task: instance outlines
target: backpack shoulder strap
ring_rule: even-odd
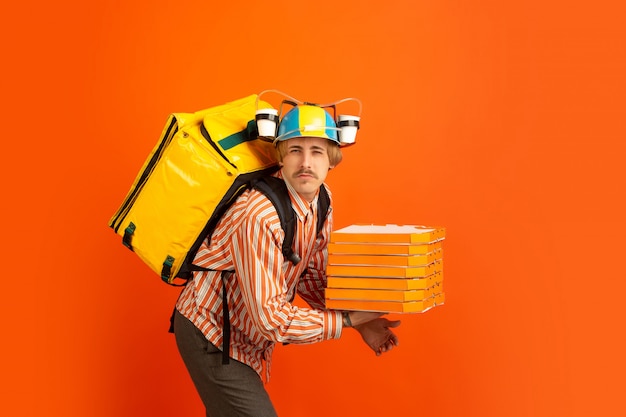
[[[271,176],[264,176],[252,181],[252,187],[263,193],[272,203],[276,209],[278,215],[285,235],[282,250],[283,256],[295,265],[300,261],[300,257],[293,251],[292,246],[295,233],[295,214],[291,205],[286,184],[282,179]]]
[[[317,231],[317,235],[320,234],[326,220],[327,215],[330,207],[330,197],[327,191],[325,186],[323,184],[320,186],[320,190],[318,198],[318,214]]]
[[[264,194],[273,204],[277,211],[285,236],[282,250],[283,256],[295,265],[300,261],[300,257],[293,250],[293,242],[296,227],[295,216],[291,203],[287,187],[283,179],[272,176],[264,176],[251,181],[251,186]],[[330,204],[330,197],[324,185],[321,185],[318,200],[318,210],[317,235],[321,232],[329,210]]]

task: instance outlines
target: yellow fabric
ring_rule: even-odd
[[[190,249],[195,244],[215,209],[230,188],[239,185],[235,182],[240,175],[270,168],[277,164],[274,146],[269,142],[257,139],[240,142],[231,140],[234,134],[247,131],[248,123],[254,119],[257,95],[252,95],[245,98],[195,113],[175,113],[170,116],[159,140],[144,164],[120,208],[108,223],[122,237],[131,222],[135,227],[131,240],[132,250],[152,269],[160,275],[167,257],[173,258],[169,282],[173,281]],[[203,135],[201,129],[203,124],[212,139],[212,145]],[[272,107],[267,103],[259,102],[259,107]],[[230,148],[224,145],[238,143]]]

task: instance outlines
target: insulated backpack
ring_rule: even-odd
[[[259,138],[254,118],[257,105],[266,108],[272,107],[267,103],[258,101],[256,94],[247,97],[194,113],[174,113],[169,117],[159,140],[144,164],[122,204],[108,224],[122,239],[122,243],[133,252],[168,284],[181,285],[192,276],[194,257],[203,240],[210,236],[219,220],[236,199],[247,189],[253,187],[264,193],[276,207],[285,235],[282,251],[286,259],[296,264],[300,259],[292,250],[296,221],[284,180],[271,176],[278,168],[274,144]],[[318,200],[318,234],[324,224],[330,203],[325,187],[321,185]]]

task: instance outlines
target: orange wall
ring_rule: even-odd
[[[626,372],[624,328],[624,200],[626,31],[623,27],[624,10],[608,2],[388,1],[247,2],[231,1],[66,1],[4,5],[2,36],[2,194],[4,274],[0,414],[10,416],[118,417],[144,415],[203,415],[166,325],[178,291],[165,285],[133,256],[106,225],[154,144],[169,112],[197,110],[274,87],[304,100],[326,102],[349,96],[359,97],[365,105],[357,146],[346,150],[344,163],[331,173],[329,182],[335,194],[337,228],[354,222],[440,224],[447,228],[445,247],[446,305],[421,315],[402,316],[400,348],[378,359],[353,335],[319,345],[278,347],[269,389],[281,416],[552,416],[624,416],[623,379]],[[310,388],[310,397],[301,395],[302,385]]]

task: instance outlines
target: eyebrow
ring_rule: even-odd
[[[310,148],[310,149],[315,150],[320,150],[325,151],[326,149],[325,147],[317,145],[312,145]],[[295,144],[288,146],[288,149],[303,149],[305,148],[301,145]]]

